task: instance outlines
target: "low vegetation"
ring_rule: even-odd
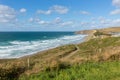
[[[27,78],[28,77],[23,77],[19,80],[24,80],[28,79],[31,80],[120,80],[120,62],[116,61],[111,61],[113,62],[109,61],[111,62],[88,62],[80,64],[75,64],[70,67],[64,68],[66,69],[62,68],[58,70],[54,70],[39,72],[41,73],[31,75]]]

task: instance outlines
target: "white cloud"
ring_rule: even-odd
[[[120,26],[120,19],[119,18],[117,19],[108,19],[104,18],[103,20],[99,20],[98,24],[100,24],[102,26],[108,26],[106,27],[115,26]]]
[[[21,13],[25,13],[27,10],[25,8],[21,8],[20,11]]]
[[[89,25],[89,23],[87,22],[80,22],[80,25],[83,26]]]
[[[59,17],[58,17],[54,19],[53,22],[53,23],[58,24],[62,22],[62,19]]]
[[[105,18],[106,17],[100,16],[96,19],[100,20],[104,20]]]
[[[86,21],[82,21],[82,23],[81,21],[79,25],[82,27],[89,29],[93,28],[97,28],[98,26],[96,21],[86,22],[88,21],[84,22]]]
[[[38,24],[43,25],[50,25],[50,22],[41,20],[38,22]]]
[[[6,23],[11,22],[16,20],[16,13],[14,9],[8,6],[4,5],[0,5],[0,23]]]
[[[90,13],[86,11],[80,11],[80,14],[86,15],[90,15]]]
[[[82,27],[91,28],[102,28],[109,27],[120,26],[120,18],[116,19],[111,19],[107,18],[100,16],[102,17],[94,18],[94,20],[91,19],[91,21],[84,21],[80,22],[80,26]]]
[[[120,9],[117,9],[112,11],[111,10],[110,15],[115,15],[120,14]]]
[[[48,21],[45,21],[38,18],[31,18],[28,20],[30,23],[34,23],[42,25],[47,25],[51,22]]]
[[[65,14],[70,10],[67,8],[68,7],[57,5],[55,5],[49,8],[49,9],[45,11],[46,10],[38,10],[37,13],[39,14],[43,14],[48,15],[52,13]]]
[[[108,21],[104,19],[105,20],[100,20],[100,24],[107,24],[108,22]]]
[[[112,4],[117,7],[116,9],[110,12],[110,15],[116,15],[120,14],[120,0],[112,0]]]
[[[51,10],[54,12],[56,12],[60,14],[65,14],[69,11],[67,7],[62,6],[58,5],[55,5],[51,7]]]
[[[120,24],[120,19],[116,19],[111,22],[115,24]]]
[[[102,16],[101,16],[99,17],[98,18],[99,24],[107,24],[108,22],[109,21]]]
[[[38,10],[37,13],[39,14],[43,14],[48,15],[52,13],[52,11],[50,10],[44,11],[42,10]]]
[[[32,18],[31,18],[27,21],[32,22],[35,20]]]
[[[117,7],[120,7],[120,0],[112,0],[112,4]]]
[[[31,18],[28,20],[31,24],[32,22],[38,24],[42,26],[48,26],[46,27],[50,26],[54,27],[59,26],[57,27],[69,26],[73,26],[74,22],[72,21],[64,21],[59,17],[55,18],[54,20],[48,21],[43,20],[38,18]]]
[[[61,26],[72,26],[74,24],[73,21],[69,21],[61,23],[60,27]]]

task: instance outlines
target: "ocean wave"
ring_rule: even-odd
[[[35,53],[39,51],[41,51],[52,48],[62,45],[68,44],[72,44],[78,42],[83,41],[82,39],[87,35],[72,35],[70,36],[65,36],[53,39],[43,40],[28,41],[13,41],[7,42],[11,45],[1,46],[0,47],[0,58],[15,58],[23,56],[28,55]]]

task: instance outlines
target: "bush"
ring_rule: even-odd
[[[19,77],[21,73],[22,73],[27,69],[23,66],[18,66],[20,67],[16,66],[13,66],[9,68],[0,68],[0,80],[18,80]]]
[[[108,34],[101,32],[98,31],[94,33],[95,36],[106,35],[107,36],[111,36],[111,34]]]
[[[60,71],[58,70],[69,68],[71,66],[69,64],[60,62],[61,61],[52,61],[50,65],[44,70],[47,71]]]

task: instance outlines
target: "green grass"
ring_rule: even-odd
[[[111,62],[86,62],[86,63],[71,65],[73,66],[66,68],[68,69],[63,69],[51,71],[45,71],[38,73],[40,74],[35,74],[31,75],[28,77],[26,77],[22,76],[20,80],[27,80],[25,79],[34,80],[120,80],[120,62],[118,61],[115,61]]]
[[[96,48],[104,48],[110,46],[114,47],[115,46],[120,46],[120,37],[111,37],[103,39],[96,38],[98,39],[92,39],[88,41],[81,44],[79,44],[80,49],[84,49],[83,50],[87,49],[87,50],[91,49],[92,50]]]
[[[78,44],[78,45],[80,49],[80,51],[74,56],[79,55],[85,57],[100,53],[101,54],[102,52],[103,54],[105,50],[108,49],[109,50],[112,46],[112,48],[117,47],[119,47],[120,45],[120,37],[111,37],[103,39],[96,38],[98,39],[92,39],[86,42],[84,42],[80,44]],[[100,51],[101,48],[101,53]]]

